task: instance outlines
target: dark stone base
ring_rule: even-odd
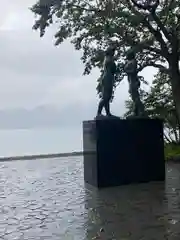
[[[155,181],[165,181],[164,141],[163,140],[163,121],[156,119],[141,118],[133,119],[127,119],[123,120],[116,118],[106,118],[106,119],[87,121],[83,121],[83,138],[84,160],[84,178],[85,182],[99,188],[115,186],[133,183],[137,183]]]

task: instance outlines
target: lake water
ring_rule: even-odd
[[[166,169],[166,180],[165,182],[123,186],[115,188],[106,189],[99,191],[84,184],[83,177],[83,157],[72,157],[70,158],[49,159],[33,161],[16,161],[0,163],[0,240],[44,240],[48,239],[57,240],[90,240],[94,239],[115,240],[153,240],[180,240],[180,164],[169,164]],[[82,149],[82,129],[59,129],[53,129],[11,130],[0,131],[0,155],[5,156],[61,152],[77,151]]]
[[[0,156],[12,156],[16,155],[37,154],[56,153],[76,151],[82,151],[82,131],[80,127],[78,128],[64,128],[36,129],[11,130],[0,130]]]
[[[157,183],[137,184],[98,190],[84,184],[83,177],[83,157],[73,157],[68,158],[50,159],[32,161],[16,161],[0,163],[0,240],[96,240],[166,240],[180,240],[180,164],[172,164],[166,167],[166,181]]]

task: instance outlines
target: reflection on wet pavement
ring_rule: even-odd
[[[83,161],[81,157],[69,158],[39,160],[35,161],[18,161],[0,164],[0,239],[7,240],[12,240],[16,239],[21,240],[47,240],[87,240],[94,239],[111,240],[142,239],[149,240],[158,239],[156,240],[166,239],[171,240],[180,239],[180,165],[176,164],[170,164],[167,166],[166,183],[155,183],[125,186],[107,189],[98,191],[92,187],[84,185],[83,178]]]

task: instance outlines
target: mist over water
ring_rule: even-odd
[[[51,128],[47,129],[33,129],[11,130],[0,130],[0,155],[1,157],[21,155],[46,154],[51,153],[58,153],[76,151],[82,151],[82,132],[81,128]]]

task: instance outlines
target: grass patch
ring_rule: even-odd
[[[165,147],[165,158],[168,159],[166,160],[171,159],[177,156],[180,156],[180,145],[170,144],[166,144]]]

